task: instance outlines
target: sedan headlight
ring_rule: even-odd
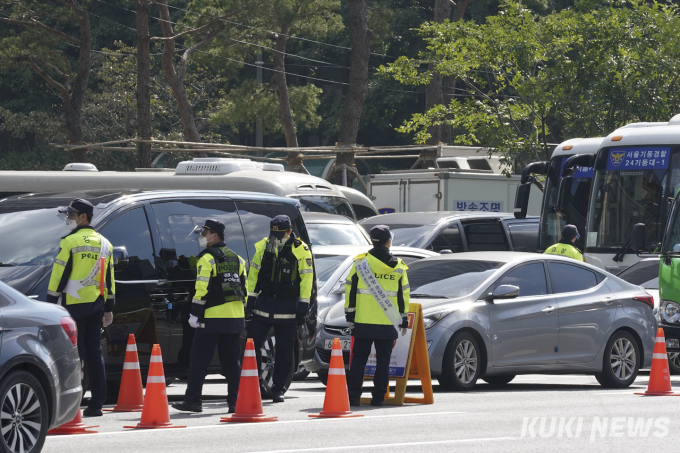
[[[426,330],[432,327],[452,311],[450,310],[435,312],[423,315],[424,326]]]
[[[660,313],[662,317],[666,322],[673,323],[680,322],[680,304],[672,301],[663,300],[660,309]]]

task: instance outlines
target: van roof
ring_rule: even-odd
[[[434,225],[442,221],[447,220],[476,218],[481,219],[510,219],[515,220],[513,213],[493,212],[465,211],[438,211],[436,212],[413,212],[384,214],[364,219],[358,222],[363,225],[396,224]],[[527,219],[533,219],[538,220],[539,216],[527,216]]]
[[[594,137],[592,138],[573,138],[560,143],[554,150],[551,158],[562,156],[569,156],[577,154],[596,154],[600,147],[605,137]],[[565,150],[564,147],[572,146],[569,150]]]

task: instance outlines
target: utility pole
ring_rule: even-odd
[[[147,0],[136,0],[136,30],[137,52],[137,94],[138,128],[138,137],[144,140],[149,140],[151,136],[150,90],[150,59],[148,22],[149,4]],[[137,165],[141,168],[147,168],[151,166],[151,145],[139,143],[138,145],[138,160]]]

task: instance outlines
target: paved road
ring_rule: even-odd
[[[308,418],[308,414],[319,412],[323,404],[325,386],[313,379],[295,383],[282,404],[264,401],[265,414],[280,417],[276,423],[238,424],[219,423],[219,417],[226,413],[226,385],[216,375],[207,381],[203,414],[182,413],[170,408],[172,423],[187,425],[185,429],[151,430],[124,430],[122,426],[139,422],[139,414],[109,413],[99,418],[85,418],[85,422],[99,424],[99,434],[48,437],[43,451],[53,453],[67,452],[110,453],[143,452],[147,453],[190,452],[363,452],[412,451],[433,453],[457,451],[482,452],[609,452],[677,451],[680,438],[680,397],[645,397],[634,395],[634,391],[645,391],[649,375],[640,375],[634,386],[626,390],[605,390],[590,376],[549,376],[532,375],[518,377],[503,389],[493,389],[483,383],[467,394],[442,392],[435,385],[435,404],[376,408],[364,405],[355,412],[363,414],[364,418],[320,420]],[[179,381],[168,387],[170,401],[178,401],[183,395],[186,382]],[[672,378],[674,387],[680,391],[680,376]]]

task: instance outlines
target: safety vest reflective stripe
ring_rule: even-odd
[[[261,270],[261,266],[260,266],[253,261],[251,261],[250,266],[254,268],[259,270],[260,268]]]
[[[402,291],[407,291],[405,290],[410,289],[410,284],[405,284],[407,285],[402,286]]]
[[[352,308],[347,307],[346,309],[345,307],[345,312],[347,313],[351,313],[356,311],[356,307],[350,307]]]
[[[255,309],[254,311],[253,309],[253,313],[263,317],[269,317],[269,313]]]
[[[62,260],[58,259],[56,259],[54,263],[65,267],[68,264]]]
[[[275,319],[293,319],[297,316],[294,314],[274,314],[273,317]]]
[[[248,296],[251,297],[257,297],[258,295],[258,293],[252,292],[248,292]]]
[[[301,269],[303,270],[299,270],[299,274],[302,274],[313,273],[313,269]]]
[[[205,300],[197,299],[192,299],[192,303],[194,303],[200,305],[205,305],[206,303],[206,301]]]
[[[371,295],[372,294],[370,290],[366,289],[362,289],[360,288],[358,289],[357,290],[357,294],[367,295]],[[390,297],[396,297],[398,296],[398,292],[396,291],[385,291],[386,294]]]
[[[79,246],[71,249],[71,253],[73,254],[83,252],[87,252],[100,253],[101,248],[99,247],[85,246]]]
[[[48,290],[47,293],[48,295],[58,297],[63,293],[59,292]]]
[[[306,298],[299,298],[299,302],[306,303],[310,303],[310,299]]]
[[[113,295],[109,294],[108,296],[107,294],[107,300],[113,300],[115,299],[115,295]]]
[[[208,277],[197,277],[197,281],[209,282],[210,278]]]
[[[207,262],[212,266],[215,264],[214,259],[211,259]]]

